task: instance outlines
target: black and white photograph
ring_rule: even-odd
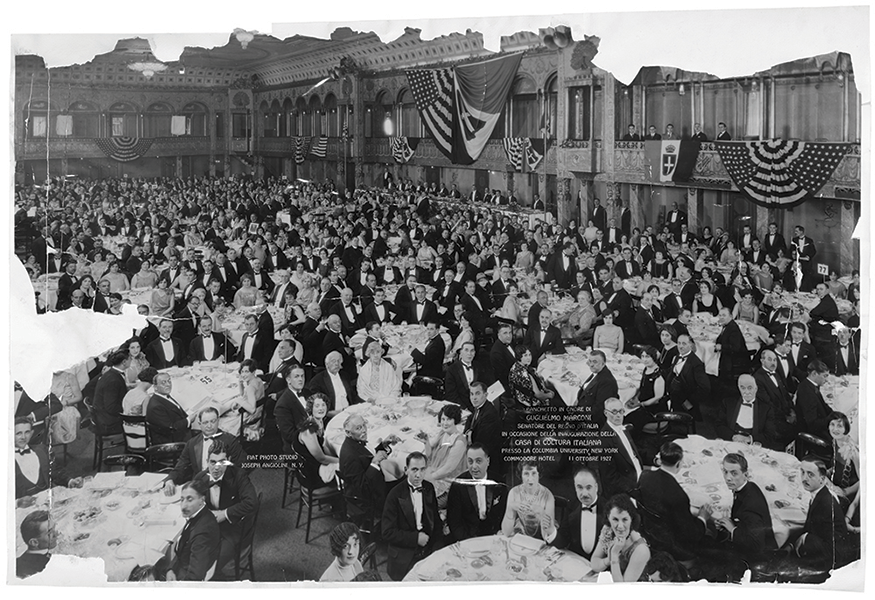
[[[864,590],[867,382],[871,82],[869,7],[762,8],[530,6],[504,6],[470,17],[461,3],[409,17],[381,6],[309,13],[269,0],[186,30],[188,6],[117,6],[93,28],[52,29],[36,20],[17,19],[10,33],[8,203],[9,377],[6,584],[15,585],[213,589],[220,586],[353,588],[539,583],[538,591],[638,582],[704,585],[745,591]],[[136,22],[135,12],[166,10],[166,20]],[[243,13],[268,9],[257,24]]]

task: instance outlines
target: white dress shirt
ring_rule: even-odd
[[[416,526],[417,531],[422,531],[422,524],[423,502],[421,490],[414,490],[411,486],[410,493],[414,510]]]
[[[165,357],[165,362],[170,362],[175,359],[175,355],[172,342],[172,339],[166,339],[161,338],[161,344]]]
[[[15,455],[15,460],[21,472],[28,481],[35,483],[38,481],[40,468],[39,459],[35,451],[27,447],[22,455],[16,448]]]
[[[208,336],[202,336],[203,344],[203,350],[205,360],[211,360],[214,355],[215,351],[215,344],[212,335]]]
[[[255,335],[249,335],[244,343],[244,359],[251,359],[253,351],[255,339]]]
[[[633,450],[627,434],[622,425],[616,426],[610,422],[606,423],[614,430],[627,452],[631,460],[636,471],[637,476],[640,477],[642,470],[640,463]]]
[[[340,376],[339,373],[331,374],[333,373],[328,372],[331,383],[335,392],[335,411],[341,411],[349,406],[346,389]]]

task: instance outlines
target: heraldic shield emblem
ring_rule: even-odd
[[[663,145],[662,151],[663,149],[661,160],[662,169],[661,170],[661,178],[664,180],[671,180],[677,167],[678,159],[678,148],[673,144]]]

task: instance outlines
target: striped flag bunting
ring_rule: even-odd
[[[110,138],[96,138],[95,141],[100,149],[107,157],[120,162],[129,162],[137,159],[141,157],[148,151],[151,146],[152,140],[129,137],[112,137]]]
[[[301,164],[304,162],[307,151],[308,138],[304,137],[294,137],[295,151],[295,161],[297,164]]]
[[[314,136],[311,141],[310,154],[319,158],[326,158],[328,141],[327,136]]]
[[[827,143],[774,139],[769,140],[737,142],[714,142],[722,163],[738,189],[756,204],[771,207],[790,207],[816,195],[831,176],[852,145],[845,143]]]
[[[407,163],[414,155],[416,147],[418,146],[419,138],[397,137],[390,138],[392,157],[399,163]]]

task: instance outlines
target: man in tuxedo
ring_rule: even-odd
[[[239,277],[234,265],[228,261],[227,255],[218,252],[215,257],[214,274],[216,279],[220,279],[222,284],[221,288],[221,292],[227,301],[231,301],[238,286]]]
[[[151,366],[159,370],[174,366],[183,366],[182,346],[179,340],[175,337],[171,337],[174,327],[174,322],[168,319],[164,319],[158,324],[159,337],[151,342],[144,350],[144,354]]]
[[[607,309],[614,313],[614,320],[615,324],[624,330],[625,338],[628,340],[634,339],[634,334],[631,329],[634,325],[634,314],[633,302],[631,296],[625,289],[623,285],[623,280],[618,276],[614,276],[612,280],[612,291],[605,294]]]
[[[569,550],[578,555],[590,560],[596,548],[602,529],[608,523],[604,511],[605,498],[601,493],[596,471],[589,467],[578,467],[573,477],[575,494],[579,502],[564,518],[557,528],[555,524],[546,531],[542,531],[545,541],[556,548]]]
[[[672,291],[662,300],[662,315],[665,320],[675,319],[679,316],[680,312],[683,308],[683,299],[681,298],[682,282],[678,279],[671,280],[671,287]]]
[[[340,301],[333,305],[330,314],[337,315],[341,321],[341,328],[344,335],[348,337],[354,335],[357,330],[361,328],[363,324],[360,313],[352,303],[354,292],[349,288],[344,288],[340,296]]]
[[[632,277],[639,276],[641,273],[640,265],[632,259],[632,252],[630,248],[624,248],[622,252],[622,260],[618,261],[615,267],[615,273],[622,279],[628,279]]]
[[[491,292],[497,306],[502,306],[509,293],[509,287],[515,283],[511,278],[511,269],[505,266],[500,268],[499,273],[499,278],[495,280],[491,287]]]
[[[490,351],[490,362],[492,366],[495,377],[504,387],[508,392],[512,389],[509,380],[509,374],[511,369],[517,358],[511,346],[513,339],[513,326],[507,323],[500,323],[497,328],[497,338]]]
[[[121,417],[123,410],[123,399],[127,392],[126,377],[125,373],[130,363],[130,356],[128,352],[120,350],[108,355],[105,365],[107,369],[99,378],[94,389],[93,402],[93,415],[102,435],[121,435],[123,431]]]
[[[748,461],[741,453],[730,453],[723,457],[722,466],[723,480],[734,496],[730,516],[711,520],[716,526],[719,532],[718,540],[723,549],[731,552],[730,556],[723,555],[723,560],[733,557],[740,563],[737,575],[743,574],[745,563],[764,558],[777,549],[769,505],[760,487],[750,479]]]
[[[342,333],[342,323],[339,315],[329,315],[326,321],[326,330],[322,341],[321,350],[319,356],[324,357],[333,351],[339,352],[343,357],[343,364],[342,371],[350,380],[354,379],[356,375],[356,363],[352,349],[349,345],[348,338]]]
[[[158,329],[151,320],[147,320],[145,327],[134,329],[133,334],[139,341],[142,349],[145,350],[151,342],[160,337],[160,334]],[[138,314],[148,318],[150,313],[150,307],[146,304],[141,304],[137,306]]]
[[[702,420],[699,404],[703,398],[710,398],[711,390],[710,382],[704,368],[704,364],[693,351],[693,344],[689,334],[681,334],[677,338],[678,354],[668,375],[667,387],[670,393],[671,409],[676,412],[685,412],[692,415],[697,422]]]
[[[543,355],[548,354],[565,354],[565,350],[562,341],[561,334],[558,328],[552,324],[552,311],[549,309],[543,309],[538,316],[538,321],[537,325],[531,324],[523,340],[523,344],[529,348],[532,354],[532,363],[536,364]]]
[[[686,212],[679,210],[677,202],[673,202],[671,211],[669,211],[666,217],[666,224],[669,228],[669,232],[676,236],[681,230],[681,225],[687,225],[687,216]]]
[[[727,130],[725,123],[719,121],[718,126],[718,134],[716,139],[720,141],[728,141],[732,139],[731,136]]]
[[[794,231],[794,237],[791,241],[790,245],[793,253],[793,258],[800,267],[802,274],[802,282],[799,289],[803,292],[809,292],[815,287],[815,281],[814,264],[813,259],[817,252],[814,242],[811,238],[805,235],[805,228],[801,226],[797,225]]]
[[[641,141],[641,138],[637,131],[635,124],[630,124],[627,129],[627,133],[623,136],[623,141]]]
[[[555,257],[552,272],[550,275],[550,281],[554,282],[557,288],[565,290],[569,290],[574,284],[577,267],[574,258],[574,244],[571,242],[566,242],[563,247],[561,253]]]
[[[373,301],[364,307],[362,320],[366,323],[370,322],[387,323],[394,321],[395,308],[390,301],[385,300],[385,291],[382,287],[378,287],[374,291]]]
[[[701,141],[708,141],[708,136],[703,132],[699,123],[694,123],[694,131],[690,139]]]
[[[267,376],[266,381],[265,396],[269,398],[274,402],[279,394],[287,387],[286,381],[286,377],[290,368],[294,365],[299,365],[300,363],[295,356],[295,339],[284,339],[278,343],[277,350],[277,355],[280,361],[275,370]],[[267,413],[272,414],[271,410]]]
[[[297,293],[297,287],[290,282],[291,274],[288,269],[283,268],[279,272],[280,282],[275,287],[271,293],[269,300],[270,304],[271,304],[278,308],[285,308],[287,296],[286,297],[287,292],[291,290]]]
[[[252,270],[248,273],[252,280],[252,285],[258,289],[269,294],[273,292],[275,285],[272,279],[266,271],[262,269],[262,261],[257,258],[253,258],[251,262]]]
[[[434,321],[436,322],[438,318],[438,312],[436,304],[426,298],[426,289],[424,285],[418,284],[415,287],[415,298],[409,305],[402,322],[409,324],[424,324]]]
[[[691,561],[699,555],[700,545],[704,538],[707,530],[707,520],[711,513],[711,504],[705,503],[695,514],[691,509],[689,497],[678,482],[677,478],[683,457],[683,450],[676,442],[665,442],[659,450],[659,469],[645,471],[640,475],[637,488],[631,495],[638,503],[639,508],[642,512],[642,525],[648,540],[652,541],[655,549],[666,550],[679,561]]]
[[[717,424],[717,435],[726,440],[748,444],[756,442],[765,447],[779,450],[780,446],[775,444],[776,432],[775,416],[770,403],[757,399],[758,384],[752,375],[743,374],[737,377],[737,386],[741,397],[727,399],[725,403],[725,421]]]
[[[762,351],[760,358],[761,366],[754,374],[757,386],[757,404],[766,403],[771,406],[775,422],[775,445],[778,449],[786,447],[796,436],[796,414],[792,398],[792,393],[788,388],[786,378],[779,369],[778,358],[774,350],[767,349]]]
[[[778,250],[782,250],[786,253],[787,250],[783,236],[778,231],[777,223],[771,222],[768,226],[768,232],[763,241],[763,249],[766,255],[770,257],[777,257]]]
[[[487,448],[480,444],[472,444],[466,450],[466,463],[469,469],[453,481],[448,492],[447,509],[447,522],[452,540],[456,542],[472,538],[493,535],[499,532],[506,508],[508,490],[504,484],[487,479],[490,461]]]
[[[714,351],[720,354],[719,361],[719,377],[727,385],[732,385],[739,375],[751,372],[751,366],[750,357],[743,334],[738,324],[733,318],[730,308],[724,307],[718,313],[718,321],[722,327],[721,332],[716,339]]]
[[[176,486],[191,480],[195,475],[208,467],[208,453],[212,444],[217,441],[222,443],[226,451],[226,458],[239,468],[247,461],[247,455],[236,436],[219,429],[219,413],[217,408],[211,406],[201,410],[198,415],[198,421],[201,431],[186,442],[185,448],[163,484],[164,493],[168,496],[173,496],[176,492]]]
[[[321,309],[318,303],[312,302],[306,307],[306,319],[300,330],[299,337],[303,347],[303,364],[310,366],[320,365],[324,360],[324,355],[320,354],[326,331],[325,322],[321,321],[322,314]]]
[[[649,125],[648,132],[645,136],[644,140],[661,140],[662,138],[661,134],[658,133],[657,128],[653,125]]]
[[[343,426],[346,436],[339,452],[339,473],[344,483],[343,490],[347,503],[348,514],[356,513],[363,516],[365,522],[372,525],[372,531],[381,531],[381,517],[386,501],[386,480],[381,465],[387,458],[387,444],[379,445],[374,454],[367,448],[367,425],[361,415],[351,414],[345,420]]]
[[[66,272],[58,279],[58,285],[56,305],[59,311],[68,308],[72,305],[71,295],[73,290],[80,284],[80,278],[75,275],[78,265],[77,261],[73,260],[68,260],[64,268]]]
[[[621,493],[629,493],[635,486],[642,471],[641,459],[636,446],[630,434],[623,425],[623,420],[625,411],[623,401],[616,397],[605,400],[604,407],[605,423],[601,426],[600,435],[601,445],[604,455],[598,462],[598,469],[601,485],[604,489],[606,498]]]
[[[645,292],[642,296],[640,304],[635,313],[635,331],[637,334],[635,339],[641,344],[656,348],[660,348],[660,335],[656,319],[653,310],[653,298],[652,294]]]
[[[33,435],[33,427],[30,417],[19,417],[14,418],[15,495],[15,499],[34,495],[53,486],[81,487],[81,478],[70,479],[61,469],[56,467],[48,448],[42,444],[29,445]]]
[[[459,296],[458,302],[461,303],[465,311],[469,317],[469,321],[473,330],[478,333],[483,333],[486,327],[487,321],[487,309],[477,296],[476,291],[477,286],[475,280],[469,280],[465,282],[464,293]]]
[[[809,311],[810,321],[808,325],[812,343],[818,357],[825,362],[830,370],[835,370],[836,347],[832,323],[839,321],[839,312],[835,301],[825,283],[818,283],[815,287],[815,293],[820,299],[819,303]]]
[[[605,231],[607,220],[607,215],[605,209],[600,204],[600,200],[597,198],[593,198],[593,207],[590,213],[589,218],[598,230]]]
[[[428,341],[424,350],[413,349],[412,354],[413,361],[417,364],[417,375],[426,377],[430,377],[440,379],[443,377],[443,362],[446,352],[445,344],[440,334],[439,326],[435,320],[429,320],[426,325],[426,329],[428,337]],[[422,291],[423,298],[425,293],[423,286],[417,286],[417,295]]]
[[[744,260],[752,265],[756,265],[760,267],[766,262],[767,252],[762,249],[761,243],[758,239],[754,238],[750,249],[743,251]]]
[[[686,245],[691,246],[697,241],[694,235],[688,231],[688,227],[686,223],[679,224],[678,231],[673,233],[674,242],[679,245]]]
[[[424,478],[428,460],[425,455],[419,452],[412,452],[407,456],[405,470],[406,480],[395,486],[387,495],[382,518],[382,535],[388,546],[388,557],[387,572],[392,580],[401,581],[416,562],[425,558],[442,545],[443,527],[438,510],[434,486]]]
[[[539,324],[540,322],[539,318],[541,311],[548,308],[549,304],[548,295],[546,291],[541,290],[537,292],[536,301],[530,308],[528,313],[526,322],[530,328],[535,324]]]
[[[808,372],[808,365],[817,358],[814,347],[809,342],[805,341],[805,325],[799,322],[794,322],[790,324],[790,339],[789,355],[792,359],[794,368],[793,375],[797,382],[804,380]]]
[[[233,561],[246,524],[253,518],[258,507],[258,499],[256,491],[245,471],[230,462],[228,450],[221,440],[213,440],[208,451],[207,467],[195,476],[194,480],[200,480],[207,486],[209,491],[205,497],[206,506],[214,515],[219,525],[220,537],[220,546],[215,570],[216,578],[226,579],[226,575],[222,573],[225,566],[229,565],[233,572]],[[232,578],[234,573],[229,574]]]
[[[401,270],[394,266],[394,257],[391,255],[386,256],[385,265],[377,270],[377,280],[379,285],[384,286],[388,284],[401,284],[403,280],[402,279]]]
[[[179,535],[171,543],[164,560],[169,565],[165,577],[166,581],[204,581],[209,579],[214,572],[219,555],[221,536],[220,527],[212,511],[207,508],[206,499],[210,492],[207,484],[202,478],[185,483],[182,487],[180,508],[182,515],[186,522]]]
[[[20,532],[27,548],[23,554],[17,557],[15,572],[17,578],[24,579],[43,571],[51,558],[51,552],[57,545],[57,530],[48,510],[36,510],[29,513],[23,520],[20,526]]]
[[[199,324],[199,335],[192,340],[189,346],[189,359],[192,362],[211,361],[220,360],[227,363],[237,353],[237,349],[223,333],[217,333],[213,331],[213,322],[211,316],[201,316]]]
[[[191,437],[190,426],[196,415],[189,416],[179,403],[171,396],[172,386],[172,379],[168,373],[159,373],[153,382],[155,391],[147,403],[145,413],[153,444],[159,444],[181,442],[185,442]]]
[[[828,442],[831,438],[829,434],[829,416],[832,411],[825,401],[819,388],[826,383],[829,373],[827,366],[822,361],[815,359],[809,364],[807,369],[808,373],[807,377],[799,383],[796,394],[796,409],[799,431],[813,435]]]
[[[838,340],[835,356],[835,374],[839,376],[848,375],[859,375],[860,354],[859,345],[854,342],[851,329],[847,327],[839,329],[837,335]]]
[[[342,411],[349,406],[361,402],[356,390],[356,386],[340,372],[343,364],[343,357],[339,352],[333,351],[325,357],[325,369],[317,374],[306,383],[304,393],[308,397],[314,393],[323,393],[328,399],[328,409],[331,416]]]
[[[473,382],[482,380],[485,374],[477,367],[473,363],[476,351],[473,342],[462,343],[459,353],[459,357],[447,368],[444,380],[445,384],[445,401],[452,402],[459,405],[468,410],[472,409],[471,400],[471,391],[470,387]]]
[[[268,334],[262,332],[259,327],[259,318],[252,314],[245,316],[244,323],[246,330],[241,340],[240,346],[235,357],[238,363],[248,359],[254,360],[263,372],[269,372],[269,362],[273,351],[272,342],[272,330],[270,333],[271,338],[268,340]]]
[[[497,409],[488,399],[486,393],[486,385],[479,381],[473,381],[470,387],[470,397],[472,412],[467,419],[464,430],[470,444],[480,443],[486,448],[489,455],[490,463],[488,470],[489,477],[497,480],[501,477],[503,463],[501,451],[502,441],[501,423]]]
[[[587,359],[587,364],[591,372],[579,390],[576,405],[589,407],[594,422],[600,424],[604,422],[605,416],[605,402],[610,398],[619,397],[618,387],[615,377],[606,365],[606,355],[600,350],[592,350]]]
[[[289,370],[286,378],[287,388],[279,397],[273,412],[283,443],[283,451],[287,453],[291,452],[293,440],[298,433],[298,426],[309,417],[303,392],[305,384],[305,373],[304,368],[298,365],[293,365]]]

